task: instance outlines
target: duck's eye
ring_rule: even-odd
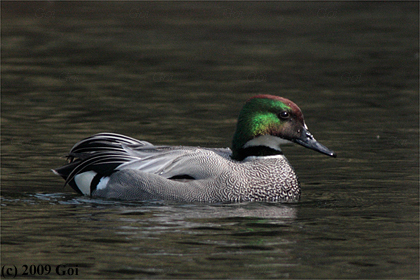
[[[283,111],[278,114],[279,118],[284,119],[288,119],[290,116],[289,112],[287,111]]]

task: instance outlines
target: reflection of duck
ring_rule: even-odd
[[[245,203],[227,204],[220,204],[200,205],[195,211],[191,211],[191,208],[185,207],[183,211],[179,206],[171,215],[164,215],[157,217],[153,215],[151,219],[167,220],[186,221],[189,223],[193,223],[195,219],[200,219],[197,221],[202,222],[214,219],[223,219],[230,218],[240,220],[240,218],[252,218],[262,222],[262,219],[273,219],[269,223],[283,224],[291,221],[297,218],[297,208],[289,205],[271,204],[244,202]],[[200,226],[198,223],[194,226]],[[129,209],[127,213],[131,213]],[[134,209],[133,213],[137,213]]]
[[[164,200],[217,202],[232,201],[268,201],[297,202],[300,197],[300,185],[293,169],[282,152],[279,145],[287,140],[335,157],[334,152],[317,142],[307,128],[301,111],[297,105],[285,98],[269,95],[259,95],[249,99],[241,110],[233,140],[232,148],[218,149],[178,146],[157,146],[122,135],[109,133],[103,133],[92,136],[77,143],[71,150],[68,156],[70,163],[53,171],[64,178],[71,187],[81,194],[100,197],[133,200],[160,199]]]

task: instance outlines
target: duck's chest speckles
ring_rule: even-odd
[[[269,157],[262,159],[255,159],[249,160],[237,165],[234,167],[235,171],[227,177],[228,185],[232,186],[232,190],[238,190],[236,194],[240,197],[239,200],[290,201],[298,201],[300,196],[300,188],[298,180],[294,171],[285,157]]]
[[[282,181],[288,177],[295,176],[294,172],[292,168],[288,162],[283,156],[279,158],[268,158],[263,160],[257,159],[259,160],[254,160],[244,163],[244,168],[251,178],[260,179],[263,181]]]

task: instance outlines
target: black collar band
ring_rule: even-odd
[[[278,155],[282,155],[283,153],[284,152],[265,146],[252,146],[245,148],[241,148],[238,152],[236,159],[237,160],[241,161],[245,159],[246,157],[251,156],[263,156]]]

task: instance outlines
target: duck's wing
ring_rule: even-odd
[[[216,172],[219,163],[230,159],[231,151],[229,148],[219,149],[213,149],[196,147],[180,146],[155,146],[151,147],[131,145],[122,145],[127,154],[135,158],[117,167],[118,170],[129,169],[139,170],[144,172],[156,174],[165,178],[171,179],[178,178],[201,179],[207,178]]]
[[[149,173],[153,173],[168,179],[201,179],[206,178],[217,173],[217,162],[228,160],[231,154],[230,149],[211,149],[192,147],[185,147],[155,146],[148,142],[144,141],[140,141],[133,138],[122,135],[110,133],[101,133],[82,140],[73,146],[68,156],[70,163],[62,167],[53,170],[53,172],[61,176],[66,180],[65,184],[68,184],[79,193],[88,194],[92,192],[104,177],[108,177],[114,172],[125,169],[134,169]]]

